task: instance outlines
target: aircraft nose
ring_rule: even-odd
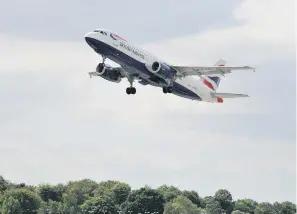
[[[85,36],[85,41],[92,47],[94,47],[94,40],[95,38],[94,37],[95,33],[93,32],[88,32],[90,33],[86,33]]]
[[[85,34],[85,39],[89,38],[93,38],[93,37],[95,33],[93,32],[89,32]]]

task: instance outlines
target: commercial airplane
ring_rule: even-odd
[[[212,66],[186,66],[172,65],[161,60],[142,49],[130,43],[115,33],[104,29],[97,29],[86,34],[85,39],[89,46],[97,53],[102,56],[103,62],[98,64],[95,72],[89,72],[90,77],[95,76],[99,76],[109,81],[119,83],[123,78],[127,78],[130,84],[126,91],[127,94],[136,94],[136,88],[132,85],[136,79],[141,85],[150,85],[162,88],[164,94],[171,93],[181,97],[199,101],[203,101],[215,103],[223,103],[224,98],[248,97],[248,95],[242,94],[222,93],[216,92],[219,86],[221,77],[235,70],[256,70],[248,66],[225,66],[226,61],[220,59],[217,63]],[[104,63],[107,57],[121,66],[116,67],[112,67]],[[197,79],[192,76],[198,76],[201,78]]]

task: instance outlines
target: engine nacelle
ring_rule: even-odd
[[[171,81],[171,80],[175,79],[176,73],[176,71],[169,66],[163,63],[161,63],[157,61],[154,62],[146,64],[146,68],[151,72],[163,79],[167,81]]]
[[[101,63],[97,66],[96,71],[99,76],[109,81],[118,83],[122,80],[122,76],[120,72],[119,71],[115,69],[110,66],[106,65],[104,67]]]

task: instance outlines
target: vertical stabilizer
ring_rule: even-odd
[[[220,83],[221,77],[221,75],[207,75],[202,78],[203,83],[208,86],[208,87],[214,91],[216,91]],[[213,65],[218,66],[224,66],[226,65],[226,61],[222,59],[221,59]]]

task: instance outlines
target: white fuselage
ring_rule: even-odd
[[[156,61],[165,62],[161,60],[144,50],[131,44],[113,33],[105,30],[99,30],[93,32],[87,33],[85,37],[89,45],[99,54],[103,54],[113,61],[119,64],[126,70],[132,74],[138,74],[142,79],[148,80],[151,74],[148,70],[141,69],[143,66],[142,65]],[[190,99],[211,102],[217,102],[217,99],[212,97],[210,93],[214,91],[202,82],[203,81],[187,76],[188,77],[178,78],[174,81],[180,90],[174,94]],[[162,85],[152,83],[150,84],[158,87],[162,87]],[[183,90],[186,90],[185,94],[183,94]],[[87,38],[92,41],[90,43]]]

